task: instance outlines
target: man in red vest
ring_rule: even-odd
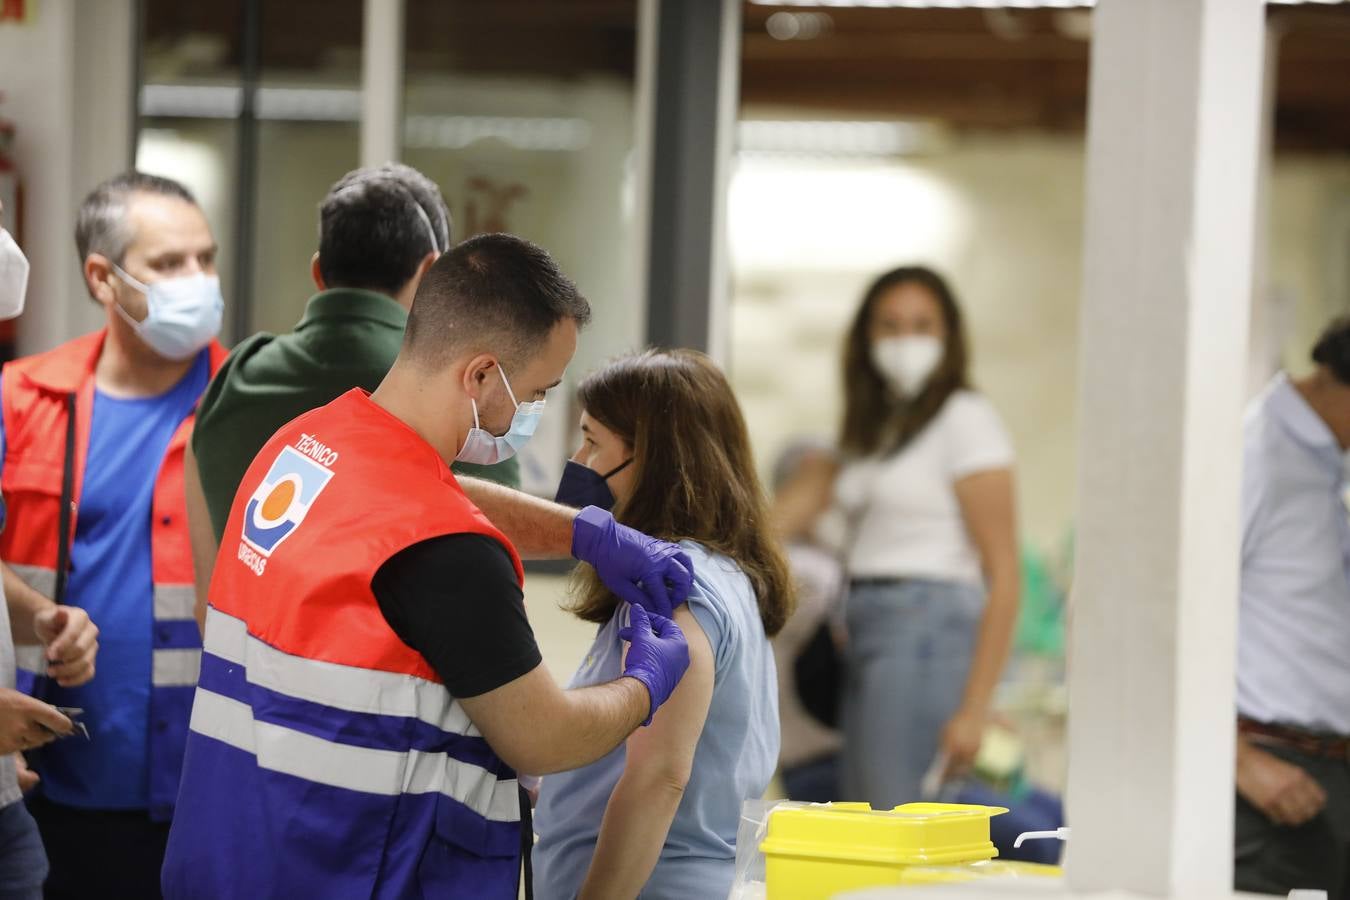
[[[99,622],[98,678],[76,688],[70,676],[80,659],[49,653],[20,660],[37,695],[57,705],[80,708],[93,740],[69,739],[52,743],[32,758],[42,783],[30,803],[52,864],[46,897],[154,897],[175,799],[202,645],[193,614],[193,577],[183,489],[183,456],[198,399],[225,354],[215,340],[223,313],[215,267],[216,244],[204,215],[188,190],[174,181],[133,172],[110,179],[90,192],[79,212],[75,237],[87,290],[106,313],[107,328],[5,366],[0,381],[3,462],[0,478],[9,521],[0,541],[4,586],[12,602],[36,609],[65,603],[70,620]],[[76,647],[93,645],[93,627]]]
[[[169,898],[340,897],[516,898],[521,847],[531,844],[516,773],[546,774],[585,765],[612,751],[667,699],[689,664],[685,638],[671,620],[632,604],[623,676],[603,685],[563,691],[545,668],[524,610],[520,558],[510,540],[467,496],[448,466],[455,460],[488,466],[512,455],[533,434],[549,389],[558,386],[590,307],[544,251],[513,236],[496,234],[473,237],[442,255],[418,285],[401,353],[374,394],[356,389],[284,426],[263,448],[245,475],[227,521],[210,588],[203,658],[176,816],[164,865],[163,892]],[[649,581],[673,580],[677,602],[689,590],[687,560],[663,569],[661,543],[621,529],[606,511],[590,507],[564,516],[583,557],[629,556],[652,569]],[[636,540],[652,552],[631,554],[624,546]]]

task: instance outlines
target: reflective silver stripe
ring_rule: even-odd
[[[15,645],[15,659],[18,668],[39,674],[46,674],[47,669],[44,648],[39,645]]]
[[[204,646],[206,652],[245,667],[248,682],[291,696],[332,707],[354,712],[417,718],[447,732],[474,737],[482,736],[443,685],[413,676],[308,659],[283,652],[249,635],[244,620],[223,613],[213,607],[208,609]]]
[[[515,780],[499,781],[485,769],[439,754],[372,749],[333,742],[274,724],[255,721],[247,704],[198,687],[191,717],[191,730],[254,755],[260,767],[339,788],[388,796],[423,793],[443,793],[491,821],[514,822],[519,820],[518,788]]]
[[[44,596],[50,599],[54,597],[56,582],[56,573],[54,568],[22,564],[8,563],[11,569],[22,578],[25,583]]]
[[[55,569],[46,567],[9,563],[10,568],[27,584],[39,593],[50,599],[55,594]],[[39,645],[16,645],[14,649],[17,668],[45,676],[47,672],[45,648]]]
[[[153,591],[153,614],[155,620],[185,620],[194,618],[196,597],[194,585],[168,584],[155,584]]]
[[[201,651],[197,649],[157,649],[153,651],[152,674],[152,685],[157,687],[180,686],[196,686],[200,668]]]

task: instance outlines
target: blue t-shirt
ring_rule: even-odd
[[[736,837],[743,801],[763,796],[775,769],[779,750],[776,666],[749,581],[734,562],[687,540],[681,544],[694,563],[694,584],[687,601],[690,610],[706,634],[713,652],[715,671],[713,697],[695,753],[690,780],[666,838],[660,858],[640,897],[676,899],[726,897],[733,881]],[[534,894],[541,900],[576,897],[590,866],[606,807],[626,763],[626,747],[622,745],[591,766],[544,778],[534,822],[539,838],[533,853]],[[624,604],[601,629],[569,688],[606,683],[621,676],[624,645],[617,633],[627,619]]]
[[[149,806],[148,723],[152,662],[153,598],[151,544],[152,499],[156,478],[173,434],[192,411],[210,378],[209,351],[203,351],[187,374],[167,392],[151,398],[120,399],[95,391],[90,435],[65,603],[83,608],[100,630],[96,677],[80,688],[64,689],[51,682],[43,698],[54,704],[82,708],[92,740],[73,738],[52,743],[34,756],[44,794],[54,802],[86,809],[144,809]],[[0,432],[0,457],[3,461],[3,436]]]

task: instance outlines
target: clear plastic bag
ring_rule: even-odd
[[[748,800],[743,805],[737,834],[735,872],[729,900],[763,900],[766,896],[766,871],[765,856],[759,848],[767,834],[767,825],[771,812],[779,808],[797,808],[814,805],[806,802],[785,800]]]

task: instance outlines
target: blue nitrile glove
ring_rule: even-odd
[[[577,559],[592,565],[606,587],[626,603],[643,607],[647,612],[667,618],[673,615],[674,608],[685,601],[692,583],[693,566],[687,554],[676,545],[647,535],[617,522],[609,512],[598,507],[588,506],[581,510],[574,521],[572,555]]]
[[[658,708],[669,698],[687,669],[690,661],[687,641],[682,631],[674,621],[659,615],[649,615],[641,605],[629,604],[629,625],[619,630],[619,638],[630,642],[623,676],[636,678],[648,689],[651,705],[649,714],[643,725],[649,725]]]

